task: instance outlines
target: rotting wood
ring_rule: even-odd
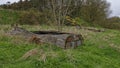
[[[14,35],[21,35],[26,39],[27,39],[31,42],[33,42],[37,44],[43,43],[47,43],[55,45],[57,45],[57,46],[65,49],[70,48],[75,48],[81,45],[82,45],[83,41],[83,39],[82,35],[79,34],[79,35],[76,34],[66,33],[54,31],[37,31],[31,32],[19,27],[14,27],[9,33],[9,34]]]
[[[32,35],[28,40],[28,41],[33,43],[40,44],[42,43],[40,37],[39,39],[36,35]]]
[[[83,29],[95,32],[105,32],[105,29],[100,29],[87,27],[83,27],[85,28],[81,28]]]

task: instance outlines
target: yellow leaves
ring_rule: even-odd
[[[72,25],[76,25],[77,23],[75,19],[70,17],[71,16],[66,16],[66,20]]]

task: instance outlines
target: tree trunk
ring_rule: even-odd
[[[54,31],[37,31],[31,32],[26,30],[22,28],[17,27],[15,28],[11,31],[10,32],[11,35],[22,35],[22,36],[26,38],[24,39],[28,39],[32,41],[29,42],[42,43],[46,43],[56,45],[59,47],[66,49],[67,48],[76,48],[76,47],[81,45],[83,42],[83,37],[80,35],[73,34],[69,33],[66,33]]]

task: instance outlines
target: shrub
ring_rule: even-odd
[[[44,18],[44,14],[38,11],[32,10],[28,11],[23,11],[20,13],[20,17],[18,23],[21,24],[27,24],[32,25],[35,24],[33,25],[43,24],[41,23],[45,22],[43,16]]]
[[[118,17],[113,17],[111,18],[110,18],[105,21],[100,25],[104,27],[106,28],[113,29],[115,29],[120,30],[120,18]]]

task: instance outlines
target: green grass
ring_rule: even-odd
[[[19,17],[19,12],[17,11],[9,10],[5,10],[1,9],[0,12],[0,24],[11,24],[16,23]]]
[[[67,49],[65,50],[58,47],[54,45],[46,44],[37,45],[37,44],[30,43],[23,38],[17,36],[13,37],[9,35],[6,35],[6,31],[7,32],[11,29],[10,26],[11,25],[5,25],[6,24],[11,24],[16,23],[19,17],[19,13],[18,11],[6,10],[0,10],[0,24],[5,24],[3,25],[0,25],[0,68],[119,68],[120,64],[120,32],[116,30],[110,30],[106,29],[105,32],[94,32],[87,30],[81,29],[79,30],[74,27],[69,27],[67,26],[63,27],[63,32],[67,32],[81,34],[84,38],[84,44],[75,49]],[[46,57],[46,59],[45,63],[41,57],[41,54],[34,55],[24,60],[25,59],[20,59],[25,53],[34,48],[39,48],[37,49],[42,50],[45,52],[43,53]],[[56,30],[56,27],[43,25],[42,26],[38,25],[34,26],[24,25],[22,25],[22,27],[30,31],[41,30]],[[100,27],[99,29],[101,29]]]
[[[4,33],[7,31],[9,31],[10,27],[7,25],[2,25],[0,31],[0,68],[119,68],[120,64],[120,32],[115,30],[110,30],[106,29],[105,32],[94,32],[86,30],[81,29],[81,30],[76,29],[73,27],[64,27],[63,30],[65,32],[77,33],[81,33],[83,35],[84,39],[84,44],[75,49],[69,49],[65,50],[55,46],[56,45],[42,44],[40,45],[29,43],[23,39],[19,37],[15,37],[9,36]],[[44,62],[40,55],[35,55],[28,58],[24,60],[19,60],[25,53],[34,48],[39,48],[39,50],[43,50],[46,57],[46,61]],[[22,27],[26,28],[28,30],[55,30],[55,28],[48,26],[33,26],[23,25]]]

